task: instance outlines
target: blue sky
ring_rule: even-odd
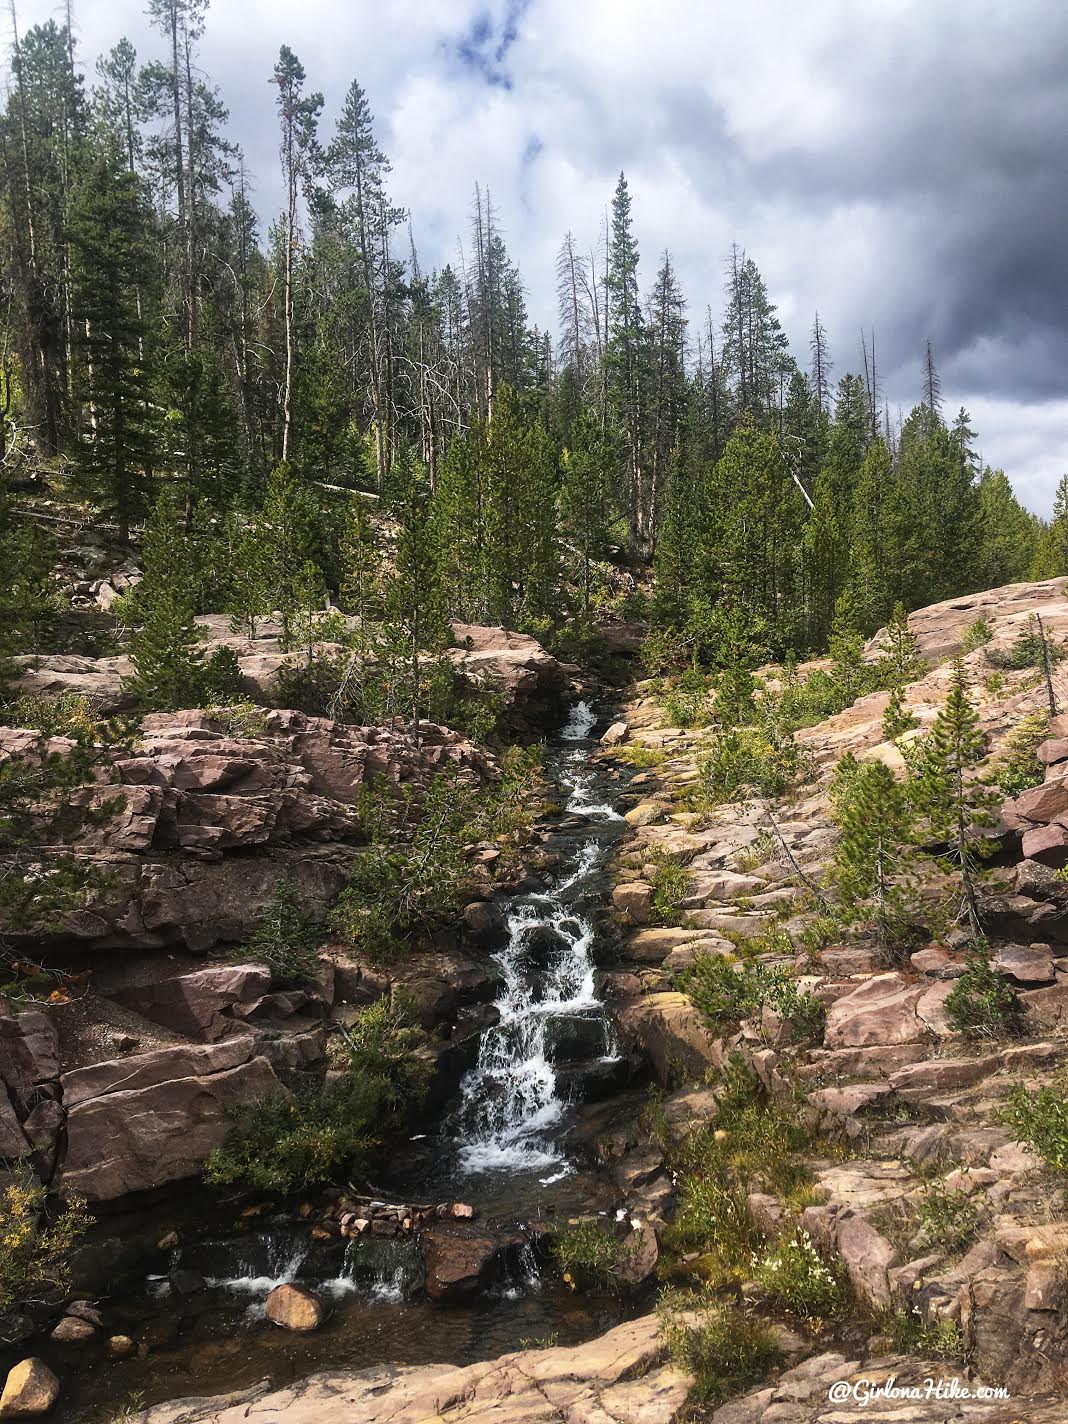
[[[923,345],[930,336],[941,368],[947,408],[967,404],[988,462],[1004,467],[1028,506],[1047,513],[1057,479],[1068,469],[1068,265],[1063,257],[1068,181],[1062,150],[1068,115],[1062,56],[1068,51],[1068,7],[1045,0],[956,0],[752,0],[744,6],[719,0],[338,0],[213,0],[202,48],[202,67],[219,85],[256,181],[256,201],[266,216],[278,205],[275,121],[268,81],[279,44],[289,43],[327,99],[327,129],[353,76],[366,88],[393,165],[392,196],[410,210],[424,266],[454,259],[476,181],[490,188],[510,249],[521,265],[533,319],[555,327],[554,258],[565,230],[592,246],[620,168],[630,181],[646,287],[665,248],[670,249],[688,298],[692,328],[721,309],[723,264],[732,240],[747,248],[760,266],[800,360],[817,306],[828,329],[836,376],[860,365],[860,328],[875,329],[884,390],[894,412],[918,399]],[[96,55],[126,32],[145,59],[162,53],[137,0],[72,0],[82,59],[90,73]],[[51,0],[20,0],[22,28],[58,13]]]

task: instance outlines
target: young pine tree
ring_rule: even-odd
[[[960,915],[977,935],[981,931],[977,889],[978,866],[988,849],[984,834],[994,823],[993,807],[996,797],[972,772],[985,753],[985,741],[976,711],[969,698],[964,663],[958,658],[947,698],[926,738],[919,757],[916,801],[927,819],[930,838],[947,846],[949,859],[958,876],[961,898]]]
[[[142,706],[148,710],[169,711],[200,705],[207,690],[206,670],[194,618],[192,556],[188,537],[183,528],[178,502],[173,491],[165,490],[159,497],[146,526],[143,547],[144,576],[135,593],[135,609],[139,623],[130,636],[130,655],[136,671],[128,686]]]
[[[441,652],[448,645],[449,631],[438,566],[438,554],[430,512],[429,492],[409,458],[405,491],[395,510],[398,526],[394,573],[386,592],[385,641],[394,645],[407,665],[407,688],[413,734],[417,737],[422,703],[421,654]]]
[[[912,813],[905,787],[897,781],[892,771],[882,761],[850,765],[840,777],[836,801],[836,815],[841,832],[835,853],[832,875],[844,909],[853,917],[872,920],[881,949],[888,950],[904,923],[908,906],[909,869],[911,864]]]

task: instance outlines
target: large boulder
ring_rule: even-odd
[[[710,1035],[699,1012],[684,993],[673,992],[652,993],[616,1007],[616,1019],[621,1037],[627,1049],[645,1054],[662,1086],[672,1085],[682,1079],[701,1076],[711,1066],[719,1066],[722,1055],[717,1043]]]
[[[15,1365],[8,1374],[0,1400],[0,1418],[18,1418],[35,1417],[47,1414],[57,1400],[60,1390],[59,1380],[50,1368],[38,1358],[31,1357]]]
[[[216,1044],[182,1046],[85,1067],[63,1075],[67,1146],[57,1185],[65,1195],[81,1195],[92,1201],[106,1201],[198,1175],[210,1151],[223,1143],[232,1126],[232,1110],[285,1090],[264,1057],[253,1056],[254,1041],[245,1035]]]
[[[568,671],[533,638],[497,627],[461,623],[457,621],[450,626],[456,647],[449,654],[462,679],[476,687],[490,686],[501,699],[506,717],[518,727],[554,725],[563,718],[564,696],[569,686]]]
[[[525,1237],[517,1231],[499,1230],[466,1221],[442,1221],[422,1231],[419,1243],[426,1274],[426,1290],[431,1299],[449,1302],[468,1299],[479,1294],[502,1275],[508,1262],[514,1259],[525,1243]]]

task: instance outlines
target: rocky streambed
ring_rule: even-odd
[[[80,1275],[93,1294],[104,1326],[78,1340],[34,1342],[33,1351],[64,1381],[60,1416],[102,1420],[124,1401],[144,1403],[297,1380],[315,1371],[417,1365],[444,1359],[457,1366],[537,1345],[571,1346],[614,1326],[638,1308],[635,1296],[572,1294],[547,1265],[544,1237],[553,1224],[598,1213],[641,1241],[637,1280],[656,1265],[656,1235],[622,1210],[626,1195],[594,1159],[587,1116],[628,1099],[643,1060],[621,1044],[603,994],[602,962],[614,949],[606,861],[628,828],[612,801],[619,775],[593,756],[605,719],[580,702],[546,752],[547,777],[558,786],[558,809],[541,824],[546,871],[526,878],[513,892],[485,903],[476,921],[492,949],[488,970],[495,994],[474,1015],[482,1030],[461,1045],[468,1067],[439,1118],[395,1155],[373,1195],[343,1189],[321,1192],[285,1213],[267,1201],[226,1207],[197,1186],[107,1212],[81,1252]],[[322,1305],[322,1327],[305,1334],[276,1328],[266,1319],[267,1298],[287,1284],[312,1291]],[[24,1357],[28,1349],[14,1342],[4,1362]],[[217,1054],[235,1041],[228,1034],[208,1051]]]

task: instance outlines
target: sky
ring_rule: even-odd
[[[1068,129],[1068,4],[1052,0],[700,0],[300,0],[213,0],[201,49],[201,68],[218,84],[255,180],[255,199],[266,221],[280,206],[274,90],[267,86],[280,43],[289,44],[326,100],[326,135],[353,77],[365,88],[392,166],[391,196],[410,211],[423,266],[455,260],[476,181],[490,189],[507,243],[528,288],[531,320],[555,330],[554,258],[568,228],[584,248],[595,243],[618,173],[625,170],[632,195],[643,286],[650,288],[663,250],[669,250],[688,300],[691,330],[722,310],[724,263],[733,241],[755,258],[802,365],[815,310],[828,331],[835,378],[861,366],[861,331],[874,332],[880,383],[893,415],[919,400],[924,343],[933,343],[948,417],[965,404],[985,462],[1005,469],[1026,506],[1048,515],[1057,481],[1068,469],[1068,169],[1062,148]],[[144,0],[72,0],[81,59],[91,78],[96,55],[127,33],[143,59],[162,56],[162,42],[144,17]],[[18,0],[20,27],[59,15],[54,0]]]

